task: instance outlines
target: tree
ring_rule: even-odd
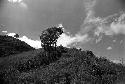
[[[48,50],[52,49],[53,46],[56,50],[57,45],[56,44],[57,40],[63,32],[63,28],[61,27],[52,27],[50,28],[49,28],[43,31],[40,36],[41,44],[41,46],[45,49],[43,50],[50,51]]]
[[[15,34],[14,37],[19,38],[19,34]]]

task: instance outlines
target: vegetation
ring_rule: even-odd
[[[53,31],[53,29],[53,27],[51,32],[55,32],[52,35],[52,33],[47,35],[47,37],[45,33],[45,39],[43,34],[42,33],[41,40],[43,48],[39,49],[35,49],[15,38],[7,36],[0,36],[0,44],[1,52],[5,53],[1,54],[0,63],[0,83],[3,84],[125,84],[125,67],[121,64],[116,64],[103,57],[96,57],[93,53],[92,51],[87,51],[89,50],[84,51],[80,49],[72,48],[68,48],[61,46],[56,46],[56,41],[59,36],[62,32],[61,28],[57,35],[56,36],[57,31]],[[6,52],[2,51],[2,47],[3,49],[4,47]],[[54,36],[54,39],[50,38]],[[15,52],[13,53],[9,53],[13,51]],[[59,28],[54,28],[54,29],[58,29]],[[48,29],[47,32],[49,31]]]
[[[23,52],[26,51],[34,50],[34,48],[33,48],[29,45],[24,42],[10,36],[2,35],[0,35],[0,50],[1,54],[0,52],[0,57],[5,57],[9,55],[18,54]]]
[[[19,38],[19,34],[15,34],[14,37]]]
[[[4,83],[17,84],[24,84],[22,83],[28,84],[32,83],[33,84],[76,84],[119,84],[116,82],[122,81],[122,83],[125,79],[125,68],[124,66],[120,64],[116,64],[112,62],[111,62],[105,58],[100,57],[96,57],[91,51],[81,51],[77,49],[73,48],[65,48],[61,46],[60,46],[58,47],[57,48],[58,52],[56,51],[54,51],[50,53],[47,52],[43,49],[34,50],[30,51],[14,56],[13,55],[9,57],[9,59],[5,57],[0,63],[0,78]],[[47,53],[49,54],[44,54]]]
[[[59,27],[53,27],[49,28],[43,31],[40,37],[41,42],[41,46],[45,49],[44,50],[49,51],[53,50],[52,49],[53,46],[55,50],[57,46],[56,45],[57,40],[62,33],[63,33],[63,29],[61,27],[57,28]]]

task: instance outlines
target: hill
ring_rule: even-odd
[[[14,54],[18,54],[23,52],[26,51],[34,50],[35,49],[31,47],[31,46],[24,42],[19,40],[19,39],[14,38],[10,36],[4,35],[0,35],[0,50],[1,54],[0,52],[0,57],[4,57]]]
[[[112,62],[111,63],[108,59],[100,57],[96,57],[91,51],[85,51],[79,50],[75,48],[66,48],[61,46],[57,48],[57,51],[52,51],[48,53],[42,49],[33,50],[26,52],[20,53],[22,54],[11,55],[8,57],[4,57],[2,61],[0,63],[0,78],[1,84],[3,81],[3,84],[125,84],[125,67],[121,64],[116,64]]]

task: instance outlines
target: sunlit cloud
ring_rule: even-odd
[[[106,49],[108,50],[112,50],[112,47],[110,46]]]
[[[116,34],[125,34],[125,22],[124,24],[120,23],[115,23],[113,22],[110,27],[111,27],[112,32]]]
[[[72,44],[75,43],[82,43],[82,44],[87,42],[91,39],[89,39],[87,34],[83,35],[76,34],[75,36],[71,36],[65,33],[64,34],[63,33],[57,41],[57,44],[58,46],[61,45],[65,47],[67,47]]]
[[[71,44],[82,43],[83,44],[89,41],[90,39],[88,35],[89,34],[84,34],[78,33],[73,36],[74,35],[70,34],[71,33],[65,30],[67,29],[63,28],[62,24],[59,24],[59,27],[62,27],[64,31],[65,32],[61,35],[60,36],[57,41],[57,44],[58,46],[61,45],[65,47],[69,47]]]
[[[19,3],[23,1],[21,0],[7,0],[10,2],[15,3]]]
[[[111,35],[124,34],[125,36],[125,13],[123,12],[124,13],[120,13],[108,16],[108,17],[103,18],[99,17],[95,17],[93,14],[92,17],[88,19],[89,18],[85,19],[85,20],[81,28],[81,31],[85,33],[86,33],[92,30],[96,32],[94,33],[96,36],[100,36],[101,33],[104,33],[106,35]]]
[[[104,33],[106,35],[111,35],[124,34],[125,36],[125,13],[123,13],[119,15],[119,17],[115,17],[116,16],[116,14],[112,15],[109,17],[109,16],[105,18],[100,18],[100,22],[99,20],[96,24],[98,24],[95,30],[97,31],[94,33],[99,35],[100,33]],[[113,19],[115,18],[113,17],[117,18],[114,20],[111,19]],[[93,25],[95,22],[96,21],[93,21]],[[110,20],[112,20],[112,21],[111,23]]]
[[[85,34],[86,34],[90,31],[92,31],[90,30],[94,31],[94,35],[99,37],[100,38],[96,40],[96,43],[100,42],[100,41],[102,38],[101,34],[103,33],[103,34],[107,35],[111,35],[124,34],[125,36],[125,14],[122,10],[122,12],[111,15],[108,16],[103,18],[99,17],[96,17],[95,14],[95,10],[94,8],[98,2],[98,0],[82,0],[84,1],[84,5],[86,12],[86,18],[84,20],[82,25],[81,26],[81,30],[78,32]]]
[[[95,4],[96,6],[97,0],[83,0],[83,4],[85,8],[86,13],[86,17],[84,21],[85,24],[87,20],[87,23],[90,19],[91,21],[93,17],[94,18],[95,13],[94,8]]]
[[[6,31],[1,31],[6,34],[8,32]]]
[[[28,7],[26,3],[22,2],[21,4],[20,2],[20,6],[27,9]]]
[[[15,37],[13,36],[17,34],[14,33],[7,33],[8,37],[9,36]]]
[[[25,42],[26,43],[32,47],[36,49],[41,48],[41,41],[37,40],[33,40],[27,37],[28,36],[23,36],[18,38],[16,39],[18,39]],[[6,35],[14,37],[15,38],[17,38],[13,36],[17,34],[15,33],[9,33]]]
[[[64,32],[57,41],[57,45],[64,45],[62,46],[67,47],[72,44],[78,44],[76,43],[84,44],[91,40],[91,39],[87,33],[88,32],[85,32],[85,31],[81,29],[80,31],[73,36],[71,35],[73,34],[71,34],[65,30],[65,34]],[[86,13],[86,18],[83,22],[82,27],[81,25],[82,29],[84,27],[85,28],[86,27],[86,30],[89,30],[87,29],[89,28],[84,25],[87,23],[100,21],[99,17],[98,19],[95,19],[94,14],[95,14],[94,10],[94,6],[96,5],[97,0],[92,0],[94,1],[90,0],[83,0],[84,2],[85,9]],[[83,33],[84,31],[85,33]]]
[[[25,42],[31,46],[31,47],[36,48],[36,49],[41,48],[41,41],[37,40],[33,40],[25,36],[18,38],[20,40]]]
[[[119,60],[109,60],[112,61],[112,62],[118,64],[116,63],[121,63],[121,61]]]
[[[28,7],[26,3],[22,0],[8,0],[10,3],[15,4],[19,4],[20,7],[25,8],[27,9]]]
[[[106,35],[111,35],[124,34],[125,36],[125,13],[123,12],[124,13],[120,13],[112,15],[111,15],[105,18],[101,18],[103,19],[103,25],[100,26],[102,27],[100,27],[102,31],[100,31],[100,33],[104,33]]]

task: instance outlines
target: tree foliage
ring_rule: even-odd
[[[56,48],[56,44],[57,40],[63,32],[63,28],[61,27],[52,27],[50,28],[49,28],[43,31],[40,36],[41,44],[42,47],[47,51],[49,51],[52,47]]]
[[[14,37],[19,38],[19,34],[15,34]]]

